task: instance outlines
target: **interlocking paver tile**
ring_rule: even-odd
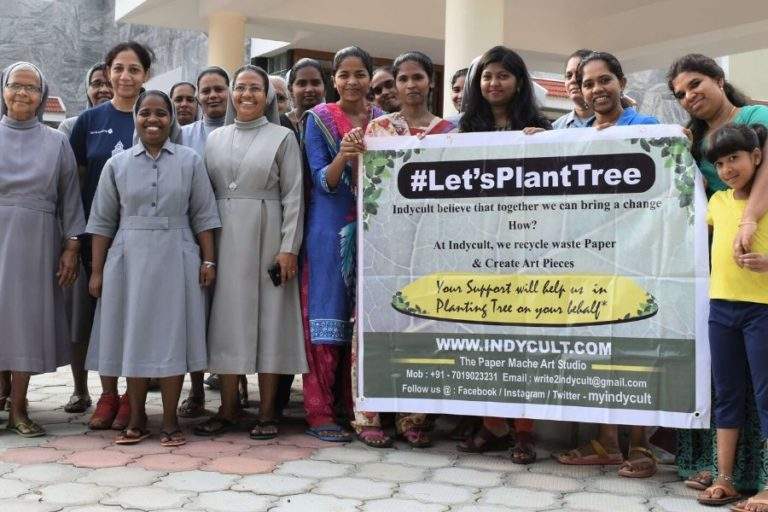
[[[264,460],[269,460],[277,462],[283,462],[287,461],[305,459],[309,457],[314,453],[315,449],[309,448],[280,445],[270,445],[266,446],[252,447],[242,453],[242,457],[252,457]]]
[[[689,498],[695,498],[701,491],[689,488],[681,481],[671,483],[663,484],[663,488],[668,491],[669,494],[676,495]]]
[[[30,464],[50,462],[54,462],[66,456],[70,452],[59,451],[53,448],[33,447],[25,448],[11,448],[0,454],[0,460],[7,462],[19,464]]]
[[[49,436],[78,436],[85,433],[89,430],[85,424],[68,422],[69,423],[58,423],[45,426],[45,428]]]
[[[584,484],[577,479],[536,473],[531,473],[526,472],[522,473],[517,473],[511,476],[509,480],[510,485],[516,487],[524,487],[557,492],[575,492],[584,488]]]
[[[312,457],[312,459],[354,464],[379,461],[381,456],[379,451],[352,448],[338,447],[318,449]]]
[[[388,453],[384,458],[385,462],[395,463],[421,467],[431,468],[446,467],[451,465],[453,459],[446,455],[441,455],[412,451],[393,451]]]
[[[502,477],[502,473],[475,470],[471,469],[450,467],[452,468],[441,468],[434,470],[432,480],[436,482],[469,486],[476,487],[490,487],[499,485]]]
[[[679,475],[675,466],[667,465],[659,465],[656,473],[647,479],[642,479],[646,482],[659,483],[668,483],[680,481],[681,479],[680,475]]]
[[[239,482],[232,486],[232,490],[239,491],[249,491],[258,494],[281,496],[304,493],[308,491],[314,484],[315,480],[307,478],[302,478],[284,475],[264,474],[243,477]]]
[[[257,458],[236,456],[226,456],[215,459],[200,468],[205,471],[213,471],[223,473],[247,475],[248,474],[268,473],[274,470],[276,465],[275,461],[258,459]]]
[[[123,487],[146,486],[150,485],[158,480],[164,474],[159,472],[149,471],[139,467],[115,467],[109,468],[97,469],[78,479],[77,482],[90,483],[119,488]]]
[[[196,507],[206,511],[215,512],[259,512],[266,511],[271,504],[274,498],[271,497],[259,496],[247,492],[225,491],[219,491],[217,492],[205,492],[200,494],[197,499],[192,501],[191,507]]]
[[[498,487],[484,490],[480,498],[479,503],[507,506],[513,504],[518,507],[527,508],[543,509],[553,507],[557,500],[557,494],[554,493],[507,487]],[[618,508],[615,510],[622,510],[623,509]]]
[[[574,478],[590,478],[605,475],[606,470],[608,475],[616,475],[617,466],[587,466],[565,465],[551,459],[541,460],[528,466],[529,471],[535,473],[543,473]]]
[[[284,445],[291,445],[308,448],[323,448],[327,447],[338,446],[338,443],[322,441],[318,439],[305,434],[290,434],[286,435],[282,435],[277,438],[277,443]]]
[[[151,487],[144,486],[140,487],[133,487],[120,489],[109,497],[102,500],[101,503],[108,505],[119,505],[125,508],[135,508],[143,510],[158,510],[170,508],[180,508],[187,502],[192,495],[189,493],[184,493],[152,486]]]
[[[200,471],[187,471],[183,472],[170,473],[154,485],[179,491],[196,492],[203,492],[220,491],[228,489],[238,480],[239,476]]]
[[[42,497],[42,501],[65,506],[92,504],[96,504],[106,495],[113,490],[112,488],[91,484],[68,482],[45,486],[40,488],[39,491]]]
[[[255,440],[248,437],[247,433],[239,432],[230,432],[216,437],[212,440],[224,442],[229,442],[237,444],[246,444],[250,446],[256,446],[273,445],[277,444],[278,438],[267,440]]]
[[[58,505],[20,499],[10,499],[8,500],[0,500],[0,509],[4,512],[54,512],[60,510],[62,507]]]
[[[119,452],[107,451],[108,450],[92,450],[78,451],[70,455],[63,461],[78,467],[97,469],[102,468],[124,466],[133,460],[135,456]]]
[[[362,503],[357,500],[336,498],[336,497],[313,494],[299,494],[301,495],[286,496],[280,499],[276,508],[270,509],[271,512],[358,512],[358,507]]]
[[[185,455],[165,454],[158,454],[156,455],[145,455],[135,460],[134,464],[148,470],[163,471],[188,471],[196,469],[208,461],[206,459],[196,458]]]
[[[4,499],[15,498],[28,492],[28,491],[36,486],[36,484],[30,482],[0,478],[0,499]]]
[[[52,463],[36,464],[20,466],[12,472],[5,475],[4,477],[11,478],[40,483],[53,483],[72,482],[84,475],[87,474],[87,470],[73,467],[71,466]]]
[[[27,438],[15,435],[0,435],[0,451],[11,448],[40,446],[48,441],[45,437]]]
[[[386,482],[379,482],[363,478],[339,478],[320,481],[313,492],[320,494],[331,495],[338,497],[345,498],[359,499],[363,500],[384,498],[392,495],[394,484]]]
[[[399,493],[396,497],[412,498],[422,502],[445,504],[454,504],[466,502],[473,500],[475,496],[476,489],[454,485],[450,485],[431,483],[423,483],[417,482],[399,485]]]
[[[243,451],[248,448],[248,445],[242,444],[238,444],[216,441],[201,441],[199,442],[192,442],[173,450],[173,454],[183,454],[203,458],[215,458],[223,455],[236,454]]]
[[[474,504],[451,508],[451,512],[531,512],[531,509],[510,508],[508,507],[497,505],[486,505]],[[549,510],[561,512],[577,512],[570,509],[566,510],[557,508]]]
[[[0,462],[0,476],[10,472],[14,470],[14,469],[18,467],[18,464],[5,462]]]
[[[479,455],[460,455],[455,462],[457,466],[483,470],[509,472],[521,472],[526,470],[526,466],[513,463],[509,457],[505,456]],[[533,465],[538,465],[538,462]]]
[[[34,420],[39,424],[47,428],[50,425],[69,422],[72,419],[66,414],[61,414],[61,412],[57,410],[44,410],[42,411],[38,410],[34,412]],[[31,408],[35,408],[36,404],[33,404]],[[30,400],[30,402],[34,402],[34,400]]]
[[[114,433],[109,440],[112,445],[106,448],[107,451],[115,451],[120,452],[138,457],[145,455],[150,455],[171,454],[171,448],[164,447],[150,439],[141,443],[133,445],[118,445],[112,444]]]
[[[288,474],[301,477],[316,478],[330,478],[344,476],[352,469],[352,466],[347,464],[336,464],[324,461],[304,460],[284,462],[275,473],[281,474]]]
[[[567,494],[564,498],[564,501],[567,506],[581,510],[599,512],[613,512],[617,511],[626,512],[647,512],[649,508],[644,499],[638,496],[619,496],[606,493],[594,493],[584,492],[580,493]]]
[[[716,509],[699,504],[694,498],[670,497],[664,497],[653,500],[655,505],[653,510],[659,512],[711,512]]]
[[[591,479],[587,482],[590,489],[607,492],[614,494],[627,494],[644,496],[649,497],[664,496],[666,493],[663,487],[657,483],[650,483],[644,480],[612,477],[599,478]]]
[[[119,506],[91,505],[84,506],[68,507],[62,509],[62,512],[143,512],[137,509],[133,509],[127,510]]]
[[[369,464],[361,464],[355,474],[358,476],[377,480],[381,480],[393,482],[417,482],[425,479],[426,469],[397,464],[383,463],[371,463]]]
[[[111,445],[111,442],[103,438],[92,436],[66,436],[49,441],[45,446],[47,448],[55,448],[61,450],[73,451],[86,450],[92,450],[104,448]]]
[[[362,508],[362,512],[444,512],[450,509],[448,506],[434,503],[427,504],[412,500],[392,498],[369,501],[364,504]]]

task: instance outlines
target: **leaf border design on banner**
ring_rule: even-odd
[[[665,168],[674,172],[674,184],[679,194],[679,207],[688,209],[688,221],[692,226],[694,218],[693,200],[696,168],[695,162],[690,153],[690,141],[685,138],[663,137],[661,138],[645,138],[641,139],[635,138],[629,139],[630,144],[637,144],[647,153],[652,154],[654,147],[658,149],[664,162]]]

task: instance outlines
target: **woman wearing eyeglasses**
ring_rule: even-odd
[[[72,286],[78,275],[80,242],[77,237],[86,231],[78,184],[76,162],[65,136],[41,123],[48,88],[40,70],[32,64],[20,62],[7,67],[0,82],[0,255],[0,325],[2,329],[0,340],[0,371],[11,371],[11,406],[6,429],[24,437],[36,437],[46,434],[42,427],[29,418],[26,403],[26,397],[30,375],[55,371],[57,367],[69,362],[70,346],[61,287]]]
[[[261,68],[247,64],[234,73],[232,95],[236,123],[214,130],[207,139],[205,154],[206,166],[214,188],[222,224],[216,235],[218,274],[211,307],[208,335],[209,369],[220,376],[222,406],[217,414],[195,428],[195,434],[211,436],[236,428],[238,422],[237,375],[258,373],[260,396],[259,416],[249,435],[255,439],[276,438],[278,431],[275,404],[279,375],[307,372],[298,288],[298,255],[303,233],[303,196],[301,160],[298,143],[290,130],[279,125],[275,98],[267,73]]]
[[[291,100],[286,82],[283,77],[273,75],[269,77],[270,85],[274,90],[277,107],[279,115],[283,115],[289,112],[292,107]]]

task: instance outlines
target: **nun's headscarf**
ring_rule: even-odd
[[[225,79],[226,87],[226,110],[224,118],[224,126],[234,124],[235,112],[232,98],[231,83],[228,73],[222,68],[218,66],[209,66],[200,72],[197,77],[197,93],[199,97],[199,90],[200,80],[205,76],[211,74],[217,75]],[[202,105],[198,100],[202,113],[201,119],[205,120],[207,117],[202,109]]]
[[[169,113],[171,117],[170,122],[170,127],[169,140],[174,143],[178,143],[180,138],[181,130],[176,117],[175,107],[169,96],[161,90],[146,90],[139,95],[133,109],[133,113],[134,125],[136,125],[137,117],[141,105],[144,99],[148,96],[157,96],[164,100],[166,106],[170,109]],[[138,131],[134,128],[133,141],[133,146],[141,142],[141,141],[138,135]]]
[[[194,122],[202,119],[203,117],[202,109],[200,104],[196,97],[197,93],[197,87],[190,82],[186,81],[180,81],[173,84],[170,89],[169,94],[172,100],[175,89],[180,86],[185,85],[190,86],[194,92],[193,93],[195,97],[196,105],[194,117],[192,122]]]
[[[263,79],[267,93],[266,104],[264,114],[269,122],[280,125],[279,112],[274,87],[270,87],[269,75],[260,67],[248,64],[243,66],[237,70],[233,76],[232,85],[233,91],[238,75],[246,71],[252,71],[260,75]]]
[[[3,71],[0,80],[0,117],[8,114],[8,109],[3,96],[5,88],[13,72],[21,70],[28,70],[33,72],[37,75],[42,90],[41,101],[37,108],[35,113],[39,121],[42,122],[47,98],[49,92],[48,85],[42,73],[38,67],[30,63],[21,61],[10,65]]]
[[[106,64],[103,62],[98,62],[91,67],[88,71],[86,77],[86,84],[85,82],[86,89],[86,93],[87,107],[90,108],[94,106],[88,94],[93,73],[97,71],[102,71],[108,81]]]

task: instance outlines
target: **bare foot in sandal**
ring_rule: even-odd
[[[432,445],[432,441],[428,434],[423,430],[416,428],[411,428],[401,433],[401,437],[413,448],[424,448]]]
[[[364,427],[356,434],[359,440],[368,446],[376,448],[384,448],[392,446],[393,440],[379,427]]]
[[[176,447],[181,446],[187,443],[187,441],[182,431],[177,428],[177,429],[170,431],[165,431],[165,430],[161,432],[160,445],[164,447]]]
[[[512,449],[511,454],[512,462],[516,464],[530,464],[536,461],[537,456],[532,433],[527,432],[516,433],[515,443]]]
[[[732,485],[732,480],[730,477],[720,476],[713,481],[713,484],[699,494],[697,500],[700,504],[711,506],[720,506],[740,500],[741,496]]]
[[[657,461],[653,453],[647,448],[639,446],[630,447],[627,460],[623,462],[618,471],[619,476],[630,478],[647,478],[655,474],[657,470]]]
[[[747,500],[738,503],[730,509],[734,512],[768,512],[768,489],[764,489]]]
[[[483,425],[472,437],[467,438],[456,446],[459,451],[471,453],[483,453],[491,451],[503,451],[509,449],[509,435],[505,434],[500,436],[496,435]]]

